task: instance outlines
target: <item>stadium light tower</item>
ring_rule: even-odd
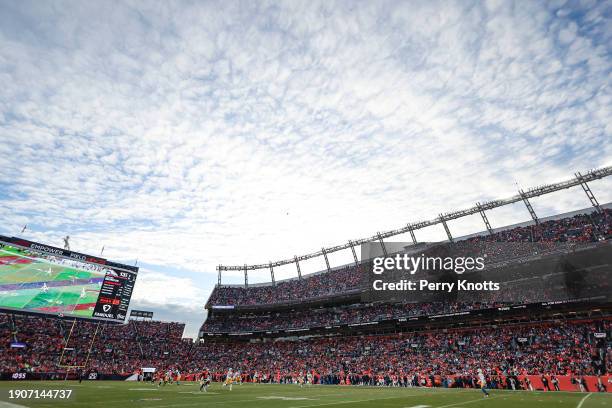
[[[524,191],[521,189],[520,191],[519,189],[519,194],[526,207],[530,214],[536,225],[539,225],[539,220],[533,208]]]
[[[377,236],[381,246],[381,248],[383,252],[384,257],[387,257],[387,251],[382,237],[380,233],[381,232],[377,232]]]
[[[580,172],[576,172],[575,175],[588,198],[593,206],[597,211],[598,213],[602,213],[602,210],[596,198],[592,192],[585,179]]]
[[[528,199],[575,187],[581,186],[591,201],[592,205],[600,210],[599,204],[589,187],[587,182],[601,179],[612,175],[612,166],[591,170],[584,174],[576,173],[573,178],[556,183],[544,185],[530,189],[526,192],[519,188],[519,193],[510,197],[502,198],[477,204],[473,207],[440,215],[433,219],[409,223],[404,227],[379,233],[376,235],[327,248],[323,248],[319,251],[278,261],[272,263],[273,266],[281,266],[295,262],[298,270],[298,276],[301,277],[299,261],[306,260],[321,256],[325,258],[327,270],[331,270],[328,259],[327,254],[351,248],[355,257],[354,246],[377,241],[408,232],[410,233],[413,243],[417,243],[415,231],[442,223],[450,242],[454,242],[447,223],[448,221],[479,213],[486,225],[489,233],[493,232],[485,213],[486,211],[520,202],[524,203],[535,223],[539,225],[539,220]],[[249,265],[248,269],[256,270],[269,268],[269,263]],[[240,265],[223,266],[221,270],[232,270],[239,271],[246,267]],[[245,270],[245,284],[247,284],[246,269]]]
[[[413,244],[417,244],[417,240],[415,234],[414,229],[411,223],[407,224],[407,227],[406,227],[409,232],[410,233]]]
[[[222,272],[222,265],[219,265],[218,268],[218,286],[221,286]]]
[[[301,279],[302,279],[301,269],[300,268],[299,261],[296,255],[294,257],[296,266],[297,268],[298,278]]]
[[[248,279],[247,264],[245,264],[244,267],[244,274],[245,284],[245,288],[248,288]]]
[[[439,216],[440,221],[442,224],[446,232],[449,242],[454,242],[454,241],[447,223],[445,218],[441,213]]]
[[[322,248],[322,253],[324,257],[326,263],[327,271],[330,272],[331,270],[330,265],[328,259],[327,253],[325,249],[326,248]]]
[[[481,202],[477,202],[476,205],[486,227],[490,235],[493,235],[493,230],[489,222],[485,212],[480,203]]]
[[[70,241],[70,236],[67,235],[67,236],[63,238],[64,244],[64,249],[66,250],[70,250],[70,246],[69,239]]]
[[[358,260],[355,249],[354,243],[350,240],[349,241],[349,245],[351,249],[353,255],[354,261],[356,266],[358,266]]]
[[[274,286],[275,284],[275,279],[274,272],[271,260],[269,263],[270,272],[271,276],[271,281]]]

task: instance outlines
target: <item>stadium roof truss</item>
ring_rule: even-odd
[[[515,195],[509,198],[494,200],[483,203],[478,203],[473,207],[467,209],[441,214],[435,219],[411,223],[401,228],[378,233],[371,237],[348,241],[348,243],[322,249],[318,251],[288,259],[261,264],[229,266],[221,265],[217,266],[218,276],[218,284],[221,285],[222,271],[244,271],[245,279],[245,287],[248,286],[248,270],[270,269],[272,284],[275,284],[273,268],[293,263],[297,266],[298,278],[302,277],[299,262],[321,256],[325,259],[327,270],[331,270],[327,254],[351,248],[356,266],[359,262],[355,250],[355,246],[378,241],[386,255],[384,239],[409,232],[413,242],[417,243],[415,231],[421,229],[438,224],[442,224],[450,242],[454,241],[447,223],[446,222],[475,214],[480,214],[488,232],[493,235],[493,231],[486,215],[485,211],[523,201],[535,224],[539,224],[539,220],[529,200],[530,199],[577,186],[581,186],[593,206],[598,212],[603,211],[587,183],[596,180],[612,175],[612,166],[591,170],[584,174],[579,172],[575,173],[574,178],[560,182],[531,188],[526,191],[522,189]]]

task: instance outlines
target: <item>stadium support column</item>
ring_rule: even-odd
[[[480,203],[478,202],[476,205],[480,214],[487,229],[490,235],[493,235],[493,231],[491,226],[489,222],[485,212],[482,207]]]
[[[331,270],[327,255],[325,248],[322,248],[322,253],[324,257],[326,263],[327,269],[328,272],[332,271]]]
[[[519,190],[519,194],[530,214],[536,225],[539,225],[539,220],[533,208],[523,190]]]
[[[449,228],[447,224],[446,220],[442,214],[440,214],[439,218],[446,232],[448,238],[450,242],[454,242]]]
[[[222,265],[219,265],[218,268],[218,286],[221,286],[222,276]]]
[[[301,279],[302,279],[302,276],[300,267],[299,262],[297,256],[294,256],[295,263],[297,268],[298,278]]]
[[[271,261],[269,265],[271,276],[271,280],[273,285],[275,285],[275,280],[273,268]]]
[[[245,288],[248,288],[248,277],[247,266],[245,263],[244,268],[245,285]]]
[[[602,210],[597,200],[584,178],[580,172],[576,172],[575,175],[580,184],[590,201],[592,205],[597,211],[597,212],[602,213]]]
[[[408,224],[407,226],[410,233],[413,244],[417,244],[416,236],[415,235],[414,230],[411,224]]]
[[[382,237],[380,233],[381,232],[377,232],[377,236],[381,246],[381,248],[383,252],[384,257],[387,257],[387,251]]]
[[[350,245],[354,260],[355,264],[355,266],[359,266],[357,265],[359,264],[355,249],[355,247],[352,241],[350,239],[349,241],[349,245]]]

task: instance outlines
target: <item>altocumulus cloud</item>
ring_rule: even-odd
[[[109,258],[128,261],[138,258],[164,272],[144,273],[134,300],[145,303],[147,291],[157,294],[156,305],[181,305],[199,311],[215,280],[214,265],[265,262],[367,235],[488,199],[513,194],[517,183],[525,187],[567,178],[575,171],[611,164],[610,59],[612,28],[609,2],[413,1],[341,2],[325,1],[259,2],[36,2],[0,1],[0,205],[1,233],[17,234],[24,223],[32,225],[28,237],[55,244],[68,232],[78,250],[96,252],[104,245]],[[534,200],[535,209],[547,214],[584,207],[589,203],[581,194],[562,193],[551,199]],[[527,219],[524,208],[518,206],[492,213],[491,221],[498,226]],[[612,184],[605,180],[591,186],[602,202],[612,201]],[[477,216],[460,224],[465,233],[483,229]],[[175,267],[192,272],[187,283],[173,272]],[[442,231],[423,232],[423,238],[442,237]],[[162,291],[171,285],[192,290]],[[281,278],[294,271],[279,271]]]

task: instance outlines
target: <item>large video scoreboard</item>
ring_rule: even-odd
[[[14,237],[10,238],[0,235],[0,309],[23,312],[40,313],[117,321],[125,320],[138,271],[137,267],[117,263],[101,258],[58,248]]]

